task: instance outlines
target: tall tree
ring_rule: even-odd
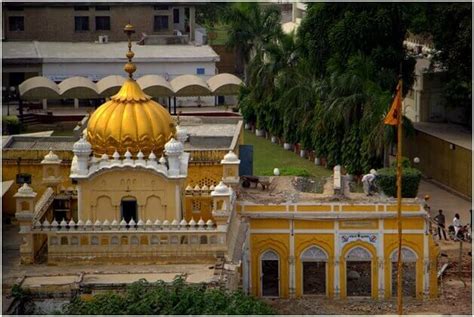
[[[279,7],[273,5],[263,6],[256,2],[245,2],[243,3],[234,3],[224,16],[224,21],[228,24],[229,30],[227,46],[234,48],[236,50],[238,61],[238,68],[237,72],[243,75],[247,81],[245,71],[246,67],[252,55],[262,49],[264,45],[276,38],[282,33],[280,24],[281,14]]]

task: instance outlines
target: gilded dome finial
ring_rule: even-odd
[[[131,35],[136,32],[135,31],[134,27],[129,22],[124,28],[124,33],[126,33],[128,38],[128,51],[126,54],[127,59],[128,57],[128,61],[124,67],[125,73],[126,71],[129,75],[129,79],[133,79],[133,74],[136,70],[136,67],[134,63],[132,63],[132,58],[134,57],[134,53],[131,49],[132,45],[131,40]]]

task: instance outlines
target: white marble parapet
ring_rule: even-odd
[[[104,154],[99,158],[93,157],[89,162],[87,171],[80,171],[76,169],[71,171],[70,177],[77,179],[89,178],[94,174],[100,171],[113,169],[116,168],[139,168],[147,170],[151,170],[161,174],[169,178],[182,178],[187,176],[187,169],[181,170],[181,172],[176,174],[170,173],[165,159],[157,161],[155,156],[151,155],[146,159],[140,151],[136,159],[134,159],[127,152],[123,160],[116,151],[112,157],[110,157]]]
[[[197,222],[192,218],[188,223],[184,218],[180,221],[174,219],[171,223],[167,220],[161,221],[158,219],[154,221],[148,219],[146,222],[140,219],[136,223],[132,218],[128,223],[123,219],[119,222],[115,219],[111,222],[106,219],[102,221],[98,220],[93,222],[89,219],[85,221],[79,219],[76,223],[72,218],[68,223],[64,218],[59,222],[56,220],[50,223],[47,219],[42,222],[43,223],[37,222],[33,225],[33,230],[44,231],[67,231],[82,232],[109,231],[202,231],[217,231],[217,228],[210,218],[206,223],[203,219],[199,219]]]

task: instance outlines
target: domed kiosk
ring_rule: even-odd
[[[104,221],[137,225],[149,219],[164,221],[182,220],[183,215],[183,199],[184,183],[187,177],[189,156],[181,142],[182,138],[177,132],[174,121],[166,109],[145,94],[133,78],[136,67],[132,62],[134,54],[131,50],[131,35],[134,31],[133,26],[127,25],[124,30],[129,40],[127,56],[128,60],[124,68],[129,76],[118,93],[102,105],[92,114],[87,127],[87,134],[73,145],[74,156],[70,176],[77,185],[78,197],[78,218],[92,223]]]
[[[87,137],[96,156],[100,156],[104,154],[112,155],[116,151],[120,154],[124,154],[128,149],[134,156],[140,151],[145,155],[149,155],[151,151],[158,155],[162,154],[166,143],[174,137],[176,133],[175,125],[171,116],[165,108],[151,99],[151,97],[145,94],[133,77],[136,68],[132,61],[134,54],[131,50],[131,44],[127,56],[129,60],[123,69],[129,74],[129,78],[123,84],[119,92],[108,101],[101,105],[91,116],[88,124]],[[124,28],[126,33],[134,33],[132,25],[128,25]]]

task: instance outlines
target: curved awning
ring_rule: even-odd
[[[223,96],[230,95],[237,95],[243,83],[241,79],[236,76],[232,74],[227,73],[224,73],[213,76],[207,82],[207,83],[213,95]]]
[[[125,78],[121,76],[116,75],[112,75],[103,78],[96,83],[97,91],[97,93],[103,97],[108,97],[114,95],[118,92],[125,81]]]
[[[58,84],[60,94],[63,99],[71,99],[75,98],[82,99],[93,99],[99,97],[96,84],[90,80],[84,77],[72,77],[65,80]]]
[[[19,92],[21,97],[26,100],[56,99],[61,99],[58,86],[51,80],[45,77],[40,76],[36,76],[28,79],[19,85]]]
[[[170,83],[161,76],[157,75],[146,75],[137,79],[137,82],[145,93],[153,97],[171,96],[175,95],[173,89]]]
[[[123,76],[112,75],[102,79],[96,84],[87,78],[83,77],[72,77],[65,80],[58,84],[45,77],[34,77],[27,80],[18,86],[21,98],[28,100],[55,99],[95,99],[103,97],[109,97],[117,93],[126,80]],[[138,79],[137,82],[145,93],[153,97],[166,97],[175,96],[179,97],[190,96],[220,96],[237,95],[243,83],[239,78],[232,74],[224,73],[213,76],[206,81],[200,77],[193,75],[182,75],[177,77],[170,82],[158,75],[145,75]]]
[[[193,75],[182,75],[177,77],[171,81],[171,85],[173,89],[176,96],[208,96],[213,95],[209,88],[206,82],[201,78],[197,76]]]

